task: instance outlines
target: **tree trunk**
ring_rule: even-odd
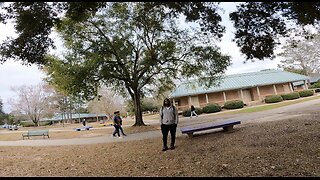
[[[138,90],[135,90],[134,93],[134,97],[133,102],[134,100],[135,114],[135,124],[132,126],[145,126],[144,122],[143,121],[142,116],[141,105],[140,94]]]

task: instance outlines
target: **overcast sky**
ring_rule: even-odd
[[[277,68],[277,64],[280,62],[279,59],[260,61],[253,62],[249,61],[245,64],[242,62],[246,59],[241,54],[239,49],[234,42],[231,41],[234,36],[235,29],[234,29],[233,25],[229,20],[229,13],[236,10],[235,3],[231,2],[222,2],[221,6],[225,11],[225,13],[221,15],[223,19],[222,23],[226,28],[226,32],[221,41],[218,45],[221,47],[221,51],[225,54],[232,56],[232,64],[227,70],[226,74],[233,74],[259,71],[263,69],[268,69]],[[8,99],[14,97],[16,94],[9,88],[13,86],[32,85],[36,85],[40,83],[45,76],[35,65],[29,66],[24,66],[19,62],[12,61],[8,61],[0,65],[0,97],[4,105],[3,110],[8,114],[11,110],[7,103]],[[7,25],[0,24],[0,41],[4,40],[6,36],[14,36],[14,30],[12,24],[5,24]]]

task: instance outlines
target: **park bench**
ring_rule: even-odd
[[[89,129],[93,127],[91,126],[82,126],[84,127],[76,128],[75,129],[76,131],[87,130],[91,130]]]
[[[24,140],[24,137],[28,137],[28,140],[30,136],[43,136],[44,139],[46,135],[49,139],[49,130],[28,130],[27,132],[22,134]]]
[[[207,130],[209,129],[222,128],[226,131],[232,130],[234,125],[240,124],[241,122],[242,121],[234,120],[226,120],[228,121],[218,122],[213,122],[202,124],[197,125],[193,126],[189,126],[180,128],[182,134],[186,134],[190,137],[193,137],[193,133],[195,132]]]

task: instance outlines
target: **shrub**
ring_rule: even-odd
[[[302,90],[304,91],[299,91],[299,93],[300,97],[304,97],[311,96],[315,93],[314,92],[313,90]]]
[[[281,93],[281,97],[284,99],[282,100],[290,100],[299,98],[300,96],[298,92],[292,92],[294,93],[282,94]]]
[[[266,96],[265,99],[265,103],[274,103],[283,101],[283,97],[282,99],[281,95],[268,95],[270,96]]]
[[[191,110],[184,110],[182,113],[183,116],[186,117],[191,116]]]
[[[188,117],[191,116],[191,110],[189,109],[184,111],[183,110],[182,114],[184,117]],[[196,106],[195,111],[197,115],[199,115],[203,113],[202,109],[201,108],[197,108]]]
[[[244,106],[244,104],[242,100],[233,100],[225,102],[225,103],[223,107],[227,109],[234,109],[243,108]]]
[[[36,125],[31,121],[23,121],[25,122],[20,122],[20,125],[24,127],[31,127]]]
[[[221,107],[219,104],[213,103],[214,104],[210,104],[204,107],[203,108],[203,112],[206,113],[212,113],[221,111],[222,108]]]
[[[314,84],[309,87],[311,88],[320,88],[320,83],[318,82],[316,83],[314,83]]]

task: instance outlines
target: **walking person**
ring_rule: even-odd
[[[126,135],[123,130],[122,125],[122,118],[120,116],[120,112],[118,111],[116,111],[116,113],[114,117],[115,118],[117,118],[119,122],[119,129],[121,132],[123,136],[127,136]]]
[[[191,114],[190,118],[192,118],[193,114],[197,117],[198,117],[198,116],[195,111],[196,110],[194,106],[192,104],[191,106]]]
[[[118,112],[120,111],[116,111],[115,113],[114,111],[113,124],[113,125],[115,129],[113,133],[113,137],[116,137],[116,133],[120,139],[120,134],[119,129],[120,125],[120,121],[116,114],[120,113]]]
[[[86,127],[86,120],[84,118],[82,122],[84,127],[85,125]]]
[[[162,141],[163,139],[163,147],[162,151],[165,151],[169,149],[167,145],[167,141],[169,130],[170,132],[171,139],[170,148],[171,150],[175,149],[175,146],[176,130],[179,119],[178,121],[178,113],[175,106],[174,107],[168,98],[167,98],[163,100],[163,105],[160,110],[160,121],[161,131],[163,136]]]

